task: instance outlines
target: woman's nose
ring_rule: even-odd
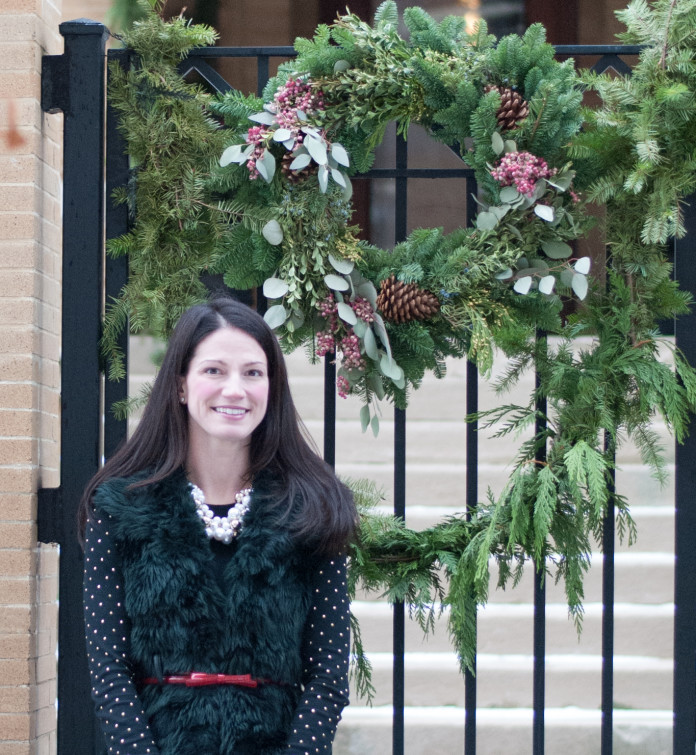
[[[224,383],[223,390],[223,395],[235,396],[243,394],[243,383],[241,375],[234,373],[229,373]]]

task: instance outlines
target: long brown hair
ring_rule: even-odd
[[[110,457],[86,487],[78,510],[79,531],[83,536],[86,523],[92,512],[92,497],[98,486],[109,478],[126,477],[147,470],[147,477],[134,484],[140,487],[162,480],[185,465],[188,446],[188,410],[179,400],[178,391],[181,377],[186,375],[195,350],[203,339],[220,328],[232,326],[254,338],[264,351],[268,363],[269,391],[266,415],[251,435],[249,475],[253,477],[262,472],[272,481],[274,499],[279,508],[279,520],[284,519],[298,537],[313,543],[318,551],[328,553],[341,551],[354,535],[357,519],[356,509],[350,493],[313,449],[307,432],[297,414],[290,391],[284,358],[273,332],[261,316],[245,304],[226,296],[190,308],[184,313],[175,328],[140,421],[132,436]],[[290,507],[287,502],[300,500],[300,507]]]

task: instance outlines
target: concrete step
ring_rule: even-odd
[[[672,659],[674,607],[672,603],[642,605],[619,602],[615,604],[615,621],[614,642],[616,655],[647,656],[665,659]],[[533,652],[533,604],[523,604],[490,602],[478,612],[478,653],[499,655],[503,654],[526,655]],[[567,606],[557,603],[549,603],[546,607],[546,651],[555,654],[602,655],[602,605],[598,603],[585,603],[582,630],[578,636],[574,623],[568,616]],[[356,600],[353,604],[353,611],[360,624],[363,642],[367,654],[374,652],[392,652],[392,609],[386,602]],[[434,632],[426,635],[416,621],[407,616],[405,634],[407,652],[452,652],[452,644],[448,633],[446,614],[436,619]]]
[[[476,701],[479,708],[528,708],[533,706],[533,655],[495,654],[482,654],[476,657]],[[418,706],[427,701],[428,706],[465,706],[464,681],[455,653],[411,652],[405,655],[405,705]],[[671,660],[639,656],[614,656],[614,707],[624,709],[671,708],[672,701],[673,665]],[[601,707],[601,680],[602,658],[597,655],[570,655],[548,654],[545,659],[546,707],[559,708],[573,706],[590,710]],[[376,691],[372,704],[379,706],[392,704],[393,657],[391,653],[371,653],[369,657],[372,667],[372,681]],[[354,691],[351,699],[358,704],[363,703]]]
[[[464,712],[460,708],[445,706],[441,707],[408,707],[405,711],[405,755],[455,754],[464,752]],[[671,755],[672,737],[672,710],[614,710],[613,755]],[[345,711],[339,726],[333,751],[335,755],[380,755],[391,751],[392,723],[393,712],[390,705],[371,708],[351,705]],[[595,755],[600,752],[601,711],[570,708],[550,708],[545,711],[545,752],[551,755]],[[532,752],[532,709],[478,709],[476,731],[477,755],[523,754]]]

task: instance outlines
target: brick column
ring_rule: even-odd
[[[63,44],[58,32],[61,0],[0,0],[0,729],[0,755],[48,755],[56,752],[55,722],[58,552],[53,546],[37,546],[36,531],[37,488],[58,486],[60,303],[62,115],[43,115],[40,105],[41,55],[61,53]]]

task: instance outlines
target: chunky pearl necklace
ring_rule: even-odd
[[[229,544],[241,529],[243,518],[249,507],[253,488],[247,488],[240,491],[235,495],[235,503],[230,507],[225,517],[216,516],[206,502],[203,491],[193,483],[189,483],[197,514],[203,523],[207,537]]]

